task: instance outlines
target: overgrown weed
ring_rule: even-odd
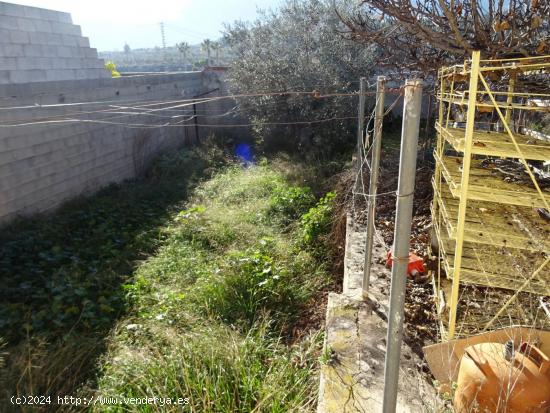
[[[215,149],[206,154],[193,150],[164,157],[153,166],[146,180],[110,187],[88,199],[80,200],[51,215],[13,224],[2,233],[1,277],[7,287],[9,301],[2,307],[0,319],[9,340],[1,399],[17,394],[90,395],[109,397],[138,397],[142,396],[189,397],[189,411],[238,412],[281,412],[314,410],[316,394],[316,360],[323,343],[319,331],[305,332],[290,346],[285,339],[293,324],[317,295],[332,282],[323,257],[316,253],[317,236],[306,243],[303,236],[308,220],[300,218],[309,211],[326,210],[326,200],[315,208],[315,192],[295,182],[289,183],[289,167],[282,161],[244,168],[238,165],[223,166],[223,154]],[[127,406],[95,406],[94,411],[179,411],[177,407]],[[189,198],[190,187],[203,179]]]
[[[299,224],[289,231],[283,231],[281,220],[273,219],[273,214],[297,216],[296,208],[279,208],[278,201],[286,206],[288,199],[279,197],[281,191],[305,193],[309,190],[292,190],[285,182],[282,174],[265,165],[245,168],[235,166],[228,168],[197,188],[187,207],[178,213],[167,229],[169,235],[164,247],[137,269],[137,280],[143,280],[134,291],[134,317],[121,327],[104,362],[99,385],[99,394],[110,397],[154,395],[155,389],[172,397],[190,397],[190,411],[242,412],[259,411],[279,412],[312,410],[314,404],[315,360],[321,344],[318,336],[307,346],[300,342],[288,348],[280,339],[311,297],[331,282],[321,262],[301,242],[301,228]],[[117,362],[124,357],[131,357],[123,363]],[[304,205],[301,214],[309,210]],[[158,387],[160,376],[163,384]],[[152,349],[144,353],[143,348]]]
[[[0,230],[0,280],[2,284],[2,302],[0,306],[0,319],[1,335],[6,342],[4,359],[5,365],[1,370],[0,405],[8,407],[7,398],[13,395],[43,394],[64,395],[73,393],[77,387],[94,375],[96,357],[105,350],[105,338],[118,318],[127,312],[131,305],[130,297],[137,283],[132,275],[141,261],[157,251],[168,239],[167,227],[178,207],[187,197],[190,189],[200,179],[205,177],[204,167],[217,168],[223,159],[218,152],[215,157],[199,149],[189,149],[161,157],[152,168],[147,179],[127,182],[105,188],[90,197],[70,201],[56,212],[20,219]]]

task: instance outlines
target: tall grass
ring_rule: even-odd
[[[330,282],[324,267],[301,242],[298,224],[289,230],[286,219],[275,219],[274,214],[286,214],[287,210],[274,205],[278,202],[289,203],[287,198],[275,195],[289,189],[282,174],[265,165],[251,168],[231,167],[197,188],[187,208],[177,213],[166,230],[169,235],[163,248],[138,269],[135,283],[128,292],[135,304],[131,316],[120,322],[102,366],[98,395],[115,398],[162,395],[173,398],[189,398],[189,411],[236,412],[268,412],[308,411],[314,409],[316,390],[316,359],[321,346],[320,333],[312,333],[300,342],[288,345],[282,341],[286,330],[300,314],[308,300]],[[177,411],[181,407],[156,406],[124,406],[125,411]],[[290,188],[289,193],[296,193],[299,201],[302,192]],[[305,205],[301,213],[308,212]]]
[[[73,394],[83,383],[93,379],[97,357],[105,350],[106,339],[117,320],[131,308],[127,289],[134,285],[134,273],[141,261],[157,251],[167,238],[164,229],[198,180],[206,176],[205,170],[220,167],[225,158],[222,152],[210,145],[209,153],[195,149],[181,151],[162,158],[151,170],[145,179],[110,186],[89,197],[71,201],[54,213],[21,219],[0,229],[0,342],[5,342],[0,357],[0,411],[26,411],[23,407],[10,406],[9,399],[12,395],[48,394],[53,396]]]
[[[149,339],[150,346],[144,351],[142,338],[137,345],[131,345],[127,342],[117,343],[117,349],[103,366],[103,376],[100,382],[100,393],[105,397],[117,398],[130,397],[141,398],[159,396],[173,399],[188,398],[188,403],[183,410],[181,406],[161,406],[153,404],[148,406],[113,406],[110,411],[175,411],[216,412],[293,412],[313,410],[315,403],[317,380],[315,373],[320,341],[320,334],[312,335],[298,345],[289,348],[269,333],[269,324],[263,320],[244,334],[226,325],[209,322],[202,326],[191,327],[184,333],[162,328],[152,329],[149,333],[154,335],[154,339]],[[96,406],[95,411],[105,411],[105,406]]]
[[[8,405],[10,395],[40,394],[97,397],[112,401],[132,397],[187,398],[187,406],[151,404],[97,404],[93,406],[52,406],[44,411],[121,411],[270,412],[312,411],[315,407],[317,359],[323,339],[318,329],[303,332],[298,340],[292,333],[297,325],[308,325],[301,319],[317,294],[332,282],[319,251],[319,238],[306,240],[303,216],[307,213],[324,223],[330,211],[325,202],[316,208],[313,192],[300,184],[297,173],[291,185],[287,180],[294,170],[285,161],[246,168],[225,163],[223,155],[211,148],[208,154],[194,150],[175,153],[158,160],[145,180],[110,187],[91,197],[69,204],[56,213],[16,223],[3,229],[0,277],[9,293],[9,300],[0,305],[0,321],[7,344],[0,353],[0,411],[34,411]]]

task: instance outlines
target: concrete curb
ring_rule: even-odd
[[[343,294],[330,293],[328,297],[324,351],[326,361],[321,367],[317,413],[350,413],[355,412],[370,413],[381,412],[383,395],[384,358],[386,353],[387,309],[387,297],[380,291],[389,285],[389,271],[379,264],[373,265],[369,300],[362,300],[362,272],[365,231],[348,216],[346,228],[346,243]],[[437,403],[433,389],[416,370],[403,368],[400,379],[397,413],[423,413],[437,410],[432,406]],[[403,356],[409,361],[408,365],[420,362],[420,358],[404,345]],[[384,246],[378,246],[373,256],[384,256]]]

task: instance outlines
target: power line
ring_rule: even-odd
[[[197,126],[215,128],[240,127],[250,127],[260,125],[291,125],[306,124],[323,123],[338,120],[344,120],[355,119],[355,117],[333,117],[321,119],[287,122],[263,122],[236,124],[196,124],[185,125],[184,122],[194,119],[195,115],[185,120],[175,123],[152,124],[113,122],[107,120],[91,119],[76,119],[72,118],[55,120],[31,122],[5,125],[6,124],[0,124],[0,128],[6,128],[26,126],[42,124],[73,123],[88,123],[109,124],[135,128],[182,127],[192,127]]]
[[[307,91],[291,90],[289,91],[269,91],[249,93],[226,95],[200,99],[192,98],[173,100],[161,100],[141,101],[142,102],[153,102],[149,105],[142,105],[145,106],[151,106],[176,103],[189,102],[198,104],[208,100],[233,99],[239,98],[271,96],[302,95],[306,96],[309,95],[316,98],[322,98],[342,96],[353,96],[358,95],[358,92],[340,93],[315,94],[319,92],[315,90]],[[27,109],[48,108],[72,106],[94,105],[98,105],[110,103],[122,103],[126,101],[114,100],[109,101],[87,101],[66,103],[50,104],[43,105],[38,103],[32,105],[18,106],[6,106],[0,107],[0,111],[4,110]],[[376,92],[368,92],[367,95],[372,95]],[[140,104],[140,100],[135,102]],[[128,102],[133,102],[130,99]]]
[[[218,101],[224,99],[233,99],[245,97],[277,96],[284,95],[311,96],[317,99],[342,96],[354,96],[358,94],[357,92],[349,93],[338,93],[321,95],[314,91],[293,91],[289,92],[273,92],[242,94],[228,95],[198,99],[194,98],[165,101],[153,101],[153,103],[148,103],[132,106],[109,105],[109,108],[90,111],[78,111],[74,112],[48,116],[36,119],[32,122],[20,123],[16,125],[29,125],[41,123],[47,123],[48,120],[65,118],[69,116],[75,116],[95,114],[106,114],[115,113],[121,110],[138,110],[150,112],[156,112],[172,110],[179,110],[196,105]],[[60,104],[44,105],[40,106],[8,107],[0,108],[4,110],[15,109],[57,108],[61,107],[77,105],[82,106],[86,103],[80,102],[78,103]],[[9,121],[0,123],[3,126],[8,126],[12,124]],[[133,115],[137,115],[140,113],[126,113],[127,116]],[[173,105],[166,107],[154,107],[160,105]],[[93,104],[99,104],[103,102],[90,102]],[[57,123],[53,121],[50,123]]]

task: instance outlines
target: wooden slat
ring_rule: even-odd
[[[474,131],[472,153],[476,155],[495,156],[511,158],[519,158],[519,155],[509,135],[506,133],[483,131]],[[515,134],[514,137],[525,158],[525,159],[546,161],[550,159],[550,143],[536,138]],[[457,128],[443,128],[436,122],[436,129],[446,141],[450,143],[457,152],[464,152],[464,130]]]
[[[485,246],[481,249],[471,242],[464,242],[460,283],[479,285],[514,290],[519,288],[524,282],[544,261],[542,254],[528,253],[520,250],[509,248],[499,252],[497,247]],[[448,278],[452,278],[454,257],[454,242],[442,233],[438,223],[434,222],[440,250],[443,260],[443,264]],[[538,277],[534,278],[523,291],[537,294],[550,296],[550,268],[545,268],[539,273]]]
[[[464,235],[466,241],[476,243],[494,245],[525,250],[550,253],[550,224],[540,217],[536,211],[530,208],[476,201],[469,201],[465,218],[467,222]],[[443,226],[446,230],[449,238],[456,239],[456,227],[458,212],[458,200],[454,199],[448,189],[443,186],[441,195],[435,190],[435,202],[437,202],[443,216]]]
[[[508,104],[506,102],[498,103],[498,108],[506,110],[506,109],[513,110],[525,110],[546,113],[550,113],[550,107],[542,106],[535,106],[524,104],[520,104],[516,103]],[[439,100],[443,102],[465,107],[467,106],[467,98],[455,98],[443,96]],[[475,107],[489,109],[493,109],[496,107],[490,102],[477,102]]]
[[[513,205],[519,205],[531,207],[545,207],[544,203],[535,189],[524,185],[505,182],[498,177],[493,175],[490,170],[480,167],[480,160],[472,160],[470,172],[470,179],[468,195],[469,199]],[[461,158],[457,157],[445,156],[442,161],[436,154],[435,156],[436,160],[442,168],[442,173],[454,197],[458,197],[460,193],[461,169]],[[547,202],[550,202],[550,191],[544,190],[544,195]]]

